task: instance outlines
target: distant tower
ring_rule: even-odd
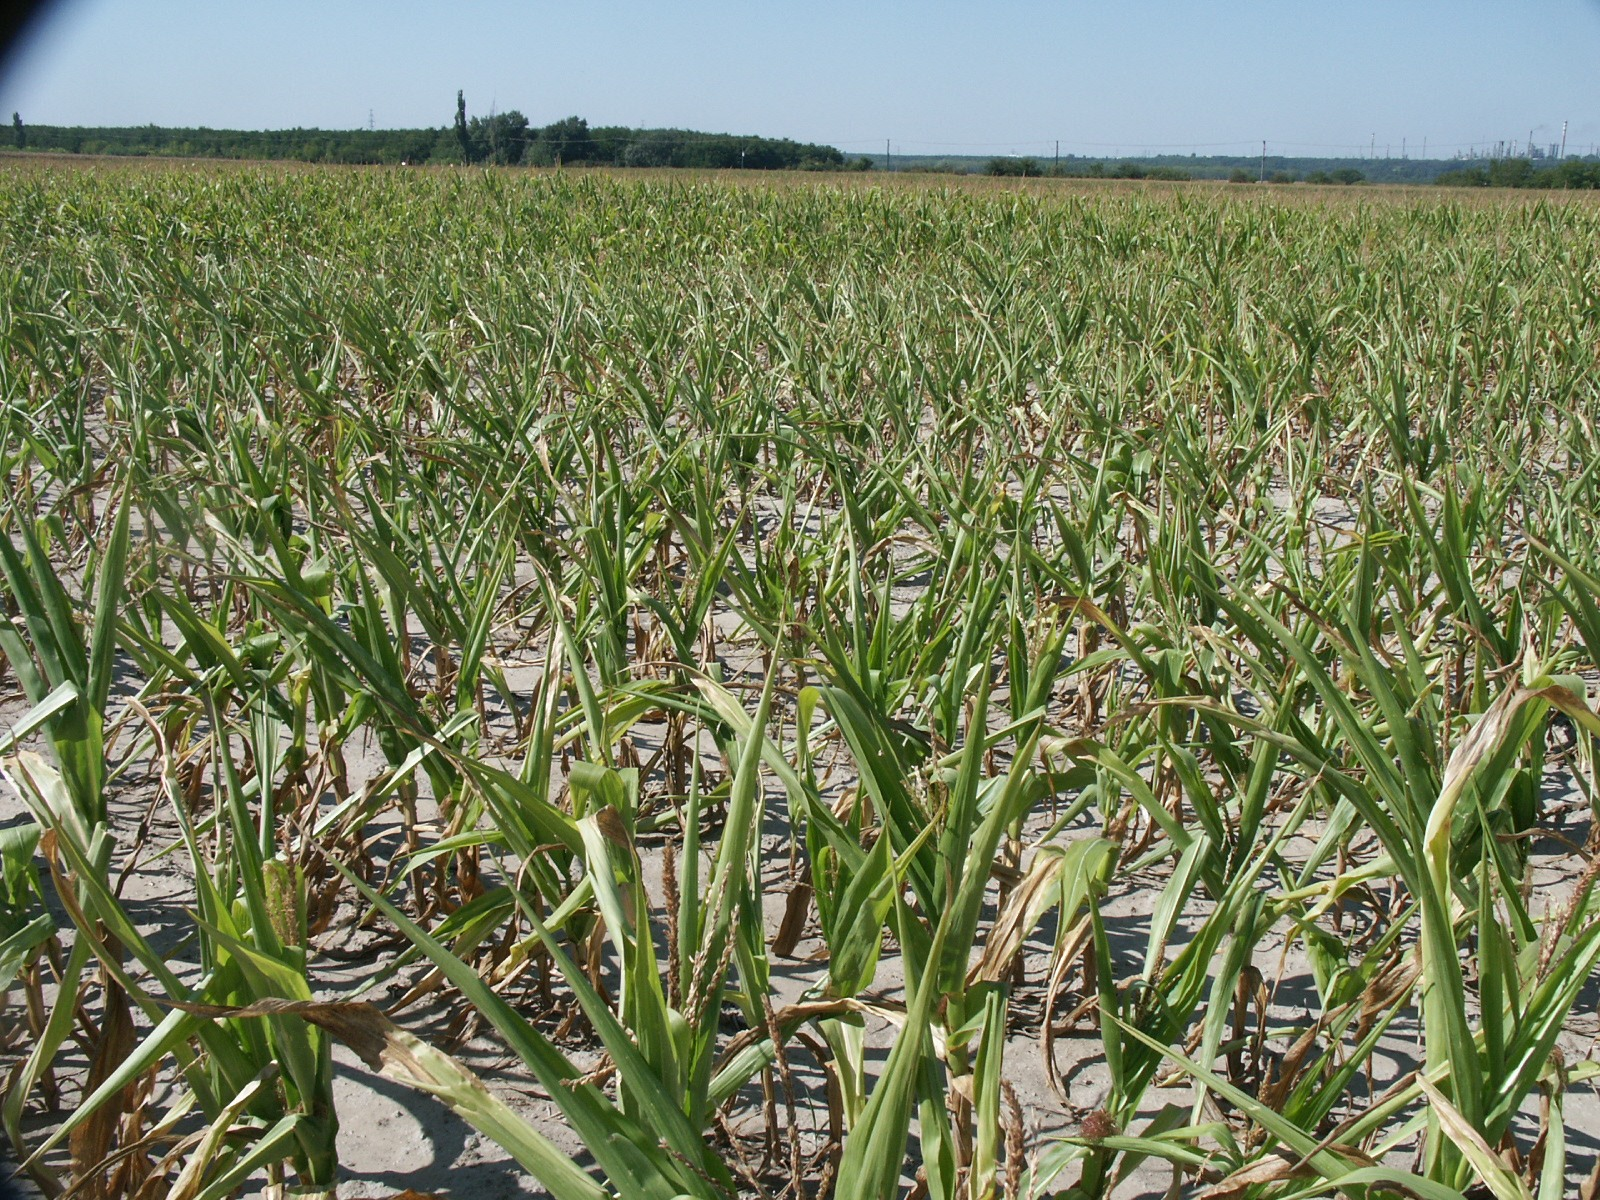
[[[374,110],[369,108],[369,115],[368,128],[370,132],[375,130],[375,115]]]

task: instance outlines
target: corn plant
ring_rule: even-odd
[[[1597,212],[1581,201],[1081,187],[1065,182],[786,180],[746,189],[695,176],[13,166],[0,173],[0,603],[0,966],[6,1141],[39,1188],[101,1197],[334,1191],[342,1174],[331,1056],[341,1041],[373,1070],[443,1100],[559,1197],[1106,1197],[1168,1172],[1175,1191],[1220,1196],[1566,1196],[1591,1168],[1575,1128],[1596,1072],[1574,1017],[1600,957],[1592,836],[1600,624]],[[579,1166],[446,1043],[482,1035],[504,1043],[509,1077],[546,1095],[589,1155]]]

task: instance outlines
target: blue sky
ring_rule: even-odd
[[[667,126],[796,137],[856,150],[881,149],[887,137],[901,153],[1049,153],[1059,137],[1063,153],[1228,152],[1268,144],[1281,153],[1330,154],[1369,147],[1449,152],[1491,140],[1555,142],[1570,119],[1569,152],[1600,140],[1600,0],[1508,4],[1501,0],[1249,0],[1227,4],[1194,0],[897,2],[893,0],[595,0],[585,3],[522,0],[65,0],[36,26],[0,77],[0,110],[47,124],[157,124],[252,128],[365,125],[404,127],[448,124],[459,87],[474,113],[518,108],[539,124],[576,112],[595,124]]]

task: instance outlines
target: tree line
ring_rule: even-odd
[[[1258,160],[1206,159],[1189,168],[1166,162],[1112,162],[1071,159],[1057,164],[1030,157],[997,157],[980,165],[918,165],[919,170],[980,171],[997,176],[1172,180],[1225,179],[1235,183],[1265,182],[1354,185],[1367,182],[1433,184],[1441,186],[1552,189],[1600,189],[1600,159],[1573,157],[1552,165],[1539,165],[1527,158],[1505,158],[1451,169],[1423,160],[1376,160],[1365,164],[1366,170],[1332,160],[1319,167],[1310,167],[1310,160],[1268,159],[1268,170],[1263,174]]]
[[[258,131],[155,126],[87,127],[24,124],[20,114],[13,113],[12,147],[34,151],[88,154],[302,161],[307,163],[402,164],[589,165],[652,168],[870,170],[877,165],[871,157],[847,158],[834,147],[764,137],[613,126],[592,127],[578,115],[536,127],[519,111],[468,117],[464,95],[458,93],[454,123],[440,128],[327,130],[312,128]],[[1538,165],[1526,158],[1508,158],[1440,170],[1439,162],[1402,159],[1362,160],[1360,170],[1348,161],[1268,158],[1269,183],[1436,183],[1445,186],[1600,190],[1600,159],[1573,157],[1552,165]],[[1021,176],[1093,177],[1164,180],[1218,178],[1244,182],[1259,178],[1260,159],[1162,156],[1154,160],[1115,162],[1068,157],[1057,165],[1028,157],[977,159],[896,156],[894,167],[903,170]]]
[[[704,133],[677,129],[637,129],[626,127],[590,127],[585,119],[574,116],[537,128],[518,110],[468,118],[464,96],[458,92],[455,123],[452,132],[455,143],[453,161],[515,165],[557,166],[577,164],[634,167],[671,167],[773,169],[839,169],[845,165],[844,154],[832,147],[764,137]]]
[[[1225,178],[1234,183],[1257,182],[1260,176],[1241,167],[1235,167],[1224,176],[1220,172],[1200,173],[1182,167],[1126,161],[1115,164],[1099,161],[1044,164],[1039,159],[1028,157],[1000,157],[987,160],[982,173],[993,176],[1123,179],[1165,181],[1189,181],[1196,178]],[[1295,171],[1275,170],[1264,181],[1273,183],[1354,184],[1367,180],[1362,172],[1353,168],[1344,167],[1332,171],[1314,170],[1303,175]]]
[[[777,169],[844,169],[845,156],[834,147],[771,138],[679,130],[591,126],[576,115],[537,128],[518,110],[468,118],[464,96],[458,94],[454,124],[436,129],[330,130],[300,128],[264,131],[161,127],[75,127],[27,124],[13,115],[13,146],[19,149],[80,154],[286,160],[317,163],[400,164],[596,165],[600,166]]]
[[[1552,166],[1536,167],[1531,160],[1521,157],[1500,159],[1485,164],[1444,172],[1436,181],[1443,186],[1591,190],[1600,189],[1600,160],[1572,158],[1563,160]]]

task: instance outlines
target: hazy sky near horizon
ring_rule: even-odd
[[[353,128],[443,126],[451,121],[458,87],[474,114],[517,108],[538,125],[575,113],[595,123],[791,136],[855,151],[881,150],[887,137],[899,153],[1049,153],[1059,137],[1063,153],[1246,152],[1266,138],[1275,153],[1317,155],[1407,149],[1436,156],[1497,140],[1559,142],[1563,120],[1570,120],[1569,152],[1600,141],[1600,0],[1511,5],[1489,0],[1244,0],[1226,5],[1189,0],[947,2],[943,0],[601,0],[586,4],[528,0],[61,0],[15,49],[0,76],[0,108],[39,124]]]

